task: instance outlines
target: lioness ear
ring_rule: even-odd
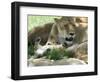
[[[71,23],[75,22],[74,17],[70,16],[62,16],[61,20],[68,21],[69,22],[73,22]]]
[[[86,17],[76,17],[76,22],[77,22],[80,23],[78,22],[84,23],[88,23],[88,18]]]
[[[59,22],[60,20],[56,18],[54,18],[55,22]]]

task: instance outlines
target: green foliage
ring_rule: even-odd
[[[67,51],[63,49],[64,50],[58,49],[53,49],[51,50],[44,53],[44,54],[46,57],[47,58],[51,60],[59,60],[64,58],[64,57],[68,58],[73,57],[73,54],[71,52],[67,52]]]
[[[59,53],[59,50],[55,49],[48,51],[45,53],[46,58],[53,60],[57,60],[62,59],[63,56]]]
[[[30,43],[28,45],[28,58],[29,58],[34,55],[35,50],[33,45],[34,44]]]

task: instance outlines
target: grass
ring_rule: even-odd
[[[47,59],[54,60],[59,60],[63,58],[63,55],[60,51],[60,54],[58,49],[54,49],[46,52],[45,53],[44,55],[45,55]]]
[[[32,43],[28,43],[28,58],[29,58],[34,55],[35,51],[34,47]]]
[[[69,52],[64,49],[52,49],[52,50],[45,52],[44,55],[47,59],[54,60],[58,60],[62,59],[66,57],[67,58],[73,57],[73,53],[71,52]]]

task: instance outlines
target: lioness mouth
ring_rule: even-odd
[[[65,38],[66,41],[73,41],[73,37],[69,37],[71,38]]]
[[[72,37],[66,37],[65,40],[66,40],[63,44],[64,47],[67,47],[73,45],[73,42],[74,38]]]

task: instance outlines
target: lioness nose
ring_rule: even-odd
[[[72,36],[75,34],[73,33],[68,33]]]

